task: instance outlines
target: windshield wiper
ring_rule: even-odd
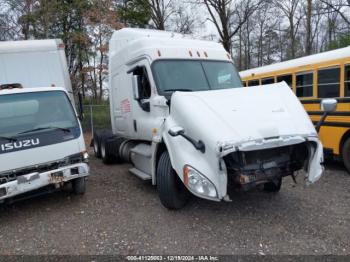
[[[0,136],[0,140],[1,139],[7,140],[11,142],[16,142],[17,140],[17,139],[12,137]]]
[[[182,89],[178,88],[180,89],[167,89],[163,91],[168,92],[181,91],[186,92],[191,92],[194,90],[188,89]]]
[[[43,130],[52,129],[60,130],[66,132],[71,132],[71,130],[67,128],[58,127],[54,126],[49,126],[45,127],[41,127],[25,131],[18,133],[19,134],[23,134],[39,131]]]

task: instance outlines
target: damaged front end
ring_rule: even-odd
[[[286,143],[284,146],[282,140],[278,138],[275,139],[265,140],[258,143],[250,143],[249,146],[243,145],[239,147],[235,147],[230,153],[222,153],[227,172],[227,178],[228,188],[232,187],[241,189],[245,191],[249,190],[259,185],[269,183],[277,183],[284,177],[291,176],[295,182],[295,172],[304,169],[308,184],[315,182],[321,175],[319,171],[323,171],[321,164],[323,160],[321,154],[321,157],[316,154],[322,146],[315,141],[305,139],[295,144]],[[319,157],[318,162],[315,158]],[[315,175],[316,171],[317,177]]]

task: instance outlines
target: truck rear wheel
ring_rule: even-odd
[[[95,157],[100,158],[101,158],[101,144],[104,139],[108,137],[113,136],[113,134],[111,130],[95,130],[93,134],[93,145]]]
[[[93,145],[94,153],[96,158],[101,158],[100,140],[100,132],[98,131],[94,131],[93,138]]]
[[[350,138],[347,138],[344,143],[342,149],[342,156],[343,162],[349,174],[350,172]]]
[[[114,151],[117,149],[115,148],[114,147],[114,138],[106,138],[101,141],[101,157],[104,164],[111,164],[116,162],[116,155]]]
[[[275,180],[264,184],[264,191],[269,192],[279,192],[281,188],[282,182],[282,178],[277,178],[279,179],[275,179]]]
[[[84,194],[86,190],[85,181],[85,177],[79,177],[81,178],[77,178],[72,181],[72,186],[74,194],[79,195]]]
[[[188,191],[172,167],[169,155],[167,151],[164,151],[160,157],[159,162],[157,168],[157,188],[160,200],[163,205],[164,206],[169,209],[174,209],[174,210],[182,208],[188,201],[189,197],[189,193]]]

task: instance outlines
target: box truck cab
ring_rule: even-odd
[[[85,193],[85,177],[89,175],[88,159],[80,123],[74,105],[74,101],[62,42],[57,40],[41,40],[37,41],[0,42],[0,194],[0,203],[9,200],[20,199],[35,194],[49,192],[60,188],[70,183],[74,192],[80,194]]]
[[[85,176],[89,175],[88,158],[81,128],[77,115],[68,97],[66,89],[56,87],[38,88],[17,88],[7,89],[0,85],[0,202],[16,197],[20,197],[24,194],[43,188],[50,190],[58,189],[66,183],[71,182],[74,192],[80,194],[85,192]]]
[[[215,201],[230,200],[230,194],[235,187],[245,190],[262,185],[266,191],[275,192],[280,190],[283,176],[295,176],[296,171],[304,170],[306,183],[310,184],[318,180],[323,173],[323,162],[322,147],[316,131],[301,104],[285,83],[281,83],[260,87],[244,88],[230,56],[219,43],[196,40],[186,36],[166,32],[138,29],[123,29],[114,33],[110,42],[110,51],[109,84],[112,133],[96,131],[94,135],[94,149],[97,157],[102,157],[105,162],[130,161],[133,166],[129,171],[143,179],[150,179],[157,187],[162,204],[169,209],[181,208],[186,202],[190,193],[199,197]]]

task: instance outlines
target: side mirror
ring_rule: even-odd
[[[176,137],[177,136],[184,134],[184,130],[183,128],[179,126],[175,126],[175,127],[170,128],[168,132],[170,136]]]
[[[83,98],[81,93],[78,93],[79,107],[79,120],[82,121],[83,121],[84,117],[84,111],[83,102]]]
[[[319,132],[321,127],[324,123],[329,113],[335,111],[337,106],[337,100],[335,99],[323,99],[321,102],[321,109],[323,112],[323,114],[320,120],[317,124],[316,127],[316,131]]]
[[[139,100],[140,98],[139,90],[140,76],[136,75],[133,75],[132,78],[132,84],[133,92],[133,96],[135,100]]]
[[[337,106],[337,100],[335,99],[323,99],[321,102],[321,110],[328,113],[331,112],[335,111]]]

